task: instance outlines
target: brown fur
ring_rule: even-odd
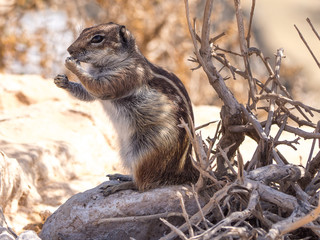
[[[139,190],[144,190],[163,185],[178,184],[193,182],[197,179],[198,173],[193,166],[190,158],[191,148],[189,140],[184,129],[178,127],[181,117],[186,122],[193,118],[192,106],[186,90],[181,81],[173,74],[150,63],[140,52],[131,33],[123,26],[112,23],[108,23],[85,29],[74,43],[68,48],[71,58],[66,59],[66,67],[78,77],[81,84],[69,82],[66,75],[58,75],[55,79],[56,85],[67,90],[77,98],[86,101],[100,100],[114,125],[119,135],[121,159],[125,167],[132,171],[134,182]],[[80,62],[90,63],[90,67],[87,72],[81,67]]]

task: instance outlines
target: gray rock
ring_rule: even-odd
[[[19,235],[19,237],[15,240],[41,240],[36,233],[37,232],[31,231],[33,230],[30,230],[26,231]]]
[[[15,240],[15,237],[10,233],[8,229],[4,227],[0,227],[0,240]]]
[[[74,194],[92,188],[104,180],[106,174],[118,169],[118,161],[115,137],[102,106],[99,102],[87,103],[75,100],[64,91],[56,87],[52,79],[44,79],[39,76],[26,76],[0,74],[0,191],[0,204],[7,218],[9,225],[18,232],[22,232],[25,226],[29,224],[36,224],[42,221],[40,216],[41,212],[46,210],[53,211]]]
[[[95,188],[73,196],[52,215],[47,219],[39,236],[44,240],[55,240],[62,239],[75,240],[84,239],[99,240],[106,239],[110,240],[115,239],[130,239],[130,237],[141,240],[148,239],[158,239],[165,233],[170,231],[159,219],[158,215],[150,217],[147,216],[164,213],[182,213],[179,198],[177,192],[181,193],[184,199],[187,212],[191,215],[198,211],[194,197],[187,187],[181,186],[173,186],[156,189],[140,193],[135,191],[129,190],[123,191],[104,197],[100,188],[103,184]],[[181,224],[184,220],[180,215],[167,218],[169,222],[175,225]],[[199,202],[203,202],[202,198]]]

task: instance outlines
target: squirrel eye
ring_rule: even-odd
[[[91,39],[91,43],[99,43],[103,41],[104,37],[105,36],[100,35],[96,35]]]

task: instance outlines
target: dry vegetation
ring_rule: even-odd
[[[218,33],[210,34],[211,16],[213,5],[213,0],[207,0],[204,8],[202,26],[198,29],[196,19],[191,19],[188,0],[184,0],[189,29],[195,48],[195,56],[191,59],[204,69],[210,83],[223,102],[223,107],[221,113],[221,121],[214,137],[203,141],[201,135],[197,134],[193,126],[188,126],[183,121],[181,125],[189,133],[195,152],[194,164],[202,174],[195,186],[196,191],[208,186],[208,178],[214,193],[204,207],[199,207],[199,212],[192,216],[184,215],[186,222],[181,226],[175,227],[164,221],[173,231],[161,239],[172,239],[176,236],[185,239],[320,239],[320,223],[318,218],[320,211],[319,196],[318,192],[320,176],[318,172],[320,168],[320,153],[315,154],[315,144],[320,137],[319,128],[319,122],[312,121],[312,117],[320,111],[301,102],[294,100],[281,82],[281,65],[285,56],[282,48],[278,49],[275,55],[275,68],[270,67],[269,59],[264,57],[262,51],[250,44],[251,25],[254,14],[255,0],[253,0],[249,24],[245,26],[241,10],[240,0],[234,0],[235,14],[238,28],[239,54],[215,47],[215,40],[222,35]],[[295,145],[304,139],[314,139],[306,166],[294,165],[276,148],[280,145],[285,144],[295,149]],[[248,92],[248,99],[245,105],[241,104],[233,95],[225,83],[229,77],[221,75],[220,67],[228,69],[230,78],[234,79],[243,78],[247,80]],[[252,138],[257,142],[257,148],[251,160],[244,164],[239,148],[246,135]],[[251,59],[253,55],[257,55],[255,62],[259,61],[265,67],[267,74],[261,78],[257,77]],[[236,55],[244,67],[233,65],[228,60],[230,55]],[[280,140],[281,135],[286,131],[297,137],[292,140],[284,139]],[[273,136],[270,129],[276,125],[278,129],[277,133]],[[257,114],[262,111],[266,112],[265,117],[258,119]],[[318,38],[318,32],[313,28],[312,22],[308,19],[310,25]],[[311,133],[304,130],[304,126],[311,128]],[[311,49],[309,50],[317,61]]]

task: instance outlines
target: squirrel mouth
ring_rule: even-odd
[[[87,63],[90,59],[87,57],[82,53],[78,54],[70,54],[70,58],[71,57],[76,60],[77,64],[80,64],[80,62]]]

